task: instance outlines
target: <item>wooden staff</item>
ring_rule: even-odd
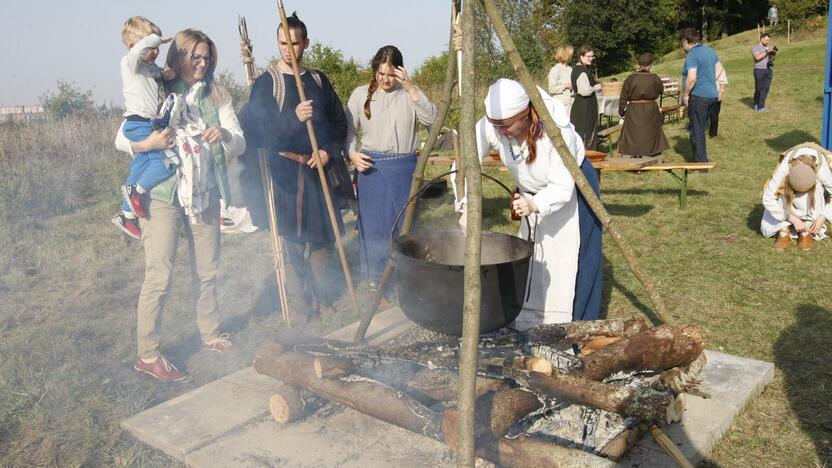
[[[357,315],[360,311],[355,292],[353,288],[352,279],[333,205],[328,184],[320,157],[318,143],[311,119],[307,119],[306,125],[312,149],[312,156],[315,162],[327,208],[345,278],[346,284],[351,297],[353,308]],[[282,0],[276,0],[281,20],[282,29],[289,45],[288,49],[292,65],[293,72],[301,101],[306,101],[306,95],[301,78],[300,69],[291,39],[291,33]]]
[[[274,189],[268,162],[268,154],[266,150],[260,149],[258,153],[262,183],[271,235],[273,251],[273,260],[283,318],[287,322],[287,326],[291,329],[291,323],[285,283],[285,267],[282,242],[280,238],[276,220],[276,207],[274,201]],[[255,66],[252,54],[253,49],[248,35],[245,17],[238,17],[238,28],[241,40],[240,47],[245,72],[249,88],[254,84]]]
[[[436,120],[433,124],[426,140],[420,151],[410,188],[409,198],[413,197],[420,188],[424,180],[424,174],[428,159],[441,130],[450,108],[453,96],[453,89],[456,79],[456,56],[453,45],[453,25],[452,23],[449,39],[448,67],[447,67],[442,100],[439,107]],[[367,330],[380,303],[386,288],[396,267],[392,259],[388,259],[376,293],[370,308],[365,311],[354,337],[355,342],[363,341]],[[416,203],[412,203],[407,206],[399,235],[405,235],[410,232],[415,214]],[[452,0],[453,9],[450,21],[453,23],[457,10],[456,6],[457,0]]]
[[[529,96],[532,105],[539,115],[545,131],[590,207],[605,227],[622,252],[631,270],[644,287],[654,307],[657,318],[663,323],[672,323],[672,318],[665,304],[652,281],[641,269],[634,252],[613,223],[611,218],[598,197],[595,194],[578,165],[544,104],[533,78],[526,67],[493,0],[480,0],[494,28],[503,49],[508,56],[519,81]]]

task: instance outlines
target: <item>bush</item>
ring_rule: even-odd
[[[89,116],[96,112],[97,108],[92,98],[92,90],[83,90],[74,83],[59,79],[57,82],[57,91],[53,93],[48,91],[40,97],[40,102],[48,116],[55,119],[62,119],[69,116]]]

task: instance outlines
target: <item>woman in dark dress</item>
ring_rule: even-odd
[[[629,76],[624,82],[620,98],[619,115],[625,118],[621,137],[618,144],[619,154],[635,156],[650,156],[657,155],[670,146],[662,130],[663,116],[656,102],[663,90],[661,79],[650,71],[653,60],[652,54],[644,53],[639,56],[637,72]]]
[[[570,120],[583,140],[586,149],[596,149],[599,117],[596,93],[601,90],[601,84],[596,82],[589,68],[594,60],[594,52],[592,48],[587,46],[582,46],[579,50],[579,63],[573,68],[571,76],[572,89],[574,93],[574,100],[570,114]]]

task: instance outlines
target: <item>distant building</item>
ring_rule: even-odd
[[[14,106],[0,106],[0,123],[23,123],[47,118],[43,107],[40,105],[16,105]]]

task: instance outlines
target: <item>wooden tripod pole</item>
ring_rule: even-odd
[[[599,218],[622,252],[631,270],[644,287],[654,307],[654,312],[661,323],[672,323],[671,315],[652,281],[641,269],[634,252],[613,223],[608,213],[586,179],[544,104],[534,80],[525,65],[493,0],[480,0],[495,30],[503,49],[508,56],[514,71],[530,98],[532,105],[537,112],[547,134],[584,197],[595,214]]]
[[[476,380],[480,326],[481,300],[482,198],[481,188],[482,184],[481,169],[477,153],[475,129],[476,122],[475,91],[475,58],[474,54],[476,17],[474,0],[465,0],[463,4],[462,25],[462,79],[460,83],[462,90],[460,120],[461,157],[465,166],[467,206],[467,216],[464,259],[464,287],[463,332],[460,348],[460,384],[458,392],[459,424],[457,437],[458,443],[458,467],[473,467],[475,463],[475,424]]]
[[[420,151],[413,177],[410,190],[409,198],[414,196],[424,181],[424,174],[427,162],[449,111],[453,97],[453,90],[456,80],[456,56],[453,46],[453,23],[449,39],[449,45],[448,62],[442,100],[439,107],[436,119],[431,128],[427,138]],[[361,321],[354,337],[355,342],[363,341],[367,330],[377,310],[386,288],[393,274],[395,267],[392,260],[388,258],[382,277],[370,308],[365,310],[362,316]],[[410,203],[406,209],[400,235],[405,235],[410,232],[415,214],[415,203]],[[454,6],[452,13],[451,23],[457,10]],[[452,0],[451,4],[456,5],[456,0]]]
[[[287,326],[291,329],[291,322],[285,283],[285,267],[282,242],[280,239],[276,221],[276,208],[274,202],[274,188],[268,164],[268,153],[261,148],[258,153],[262,183],[272,242],[273,259],[283,319],[287,322]],[[248,35],[245,17],[238,17],[238,28],[241,40],[241,53],[249,89],[254,84],[255,65],[252,53],[252,45]]]
[[[319,147],[311,119],[305,121],[312,149],[312,156],[315,162],[327,208],[345,278],[346,284],[351,297],[353,308],[356,315],[360,312],[345,251],[340,233],[328,184],[319,153]],[[301,78],[300,67],[292,45],[291,33],[282,0],[276,0],[281,20],[282,29],[288,44],[288,49],[297,86],[301,101],[306,101],[306,95]]]

